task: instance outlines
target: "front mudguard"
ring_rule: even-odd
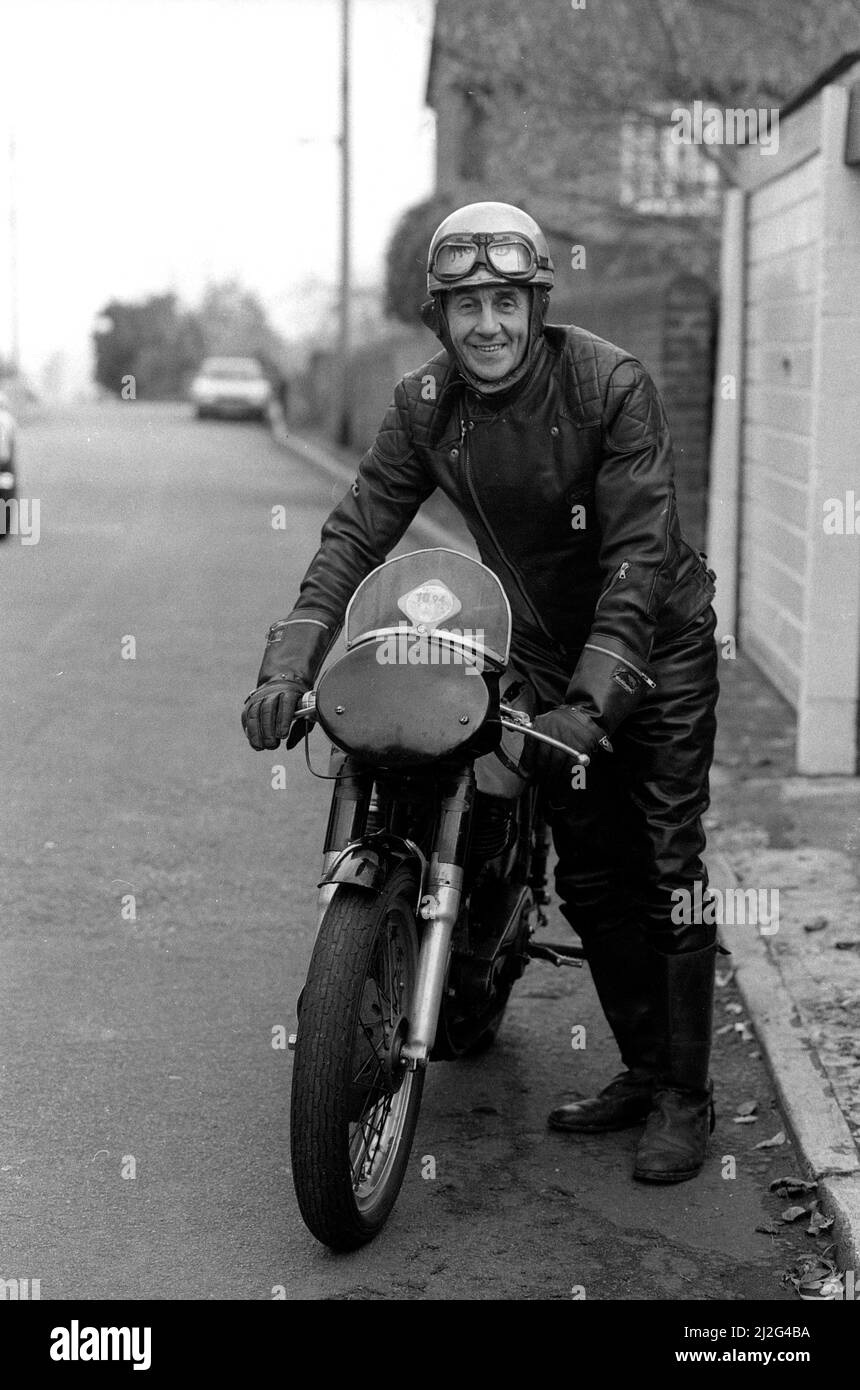
[[[395,869],[404,862],[413,863],[416,871],[417,889],[415,905],[417,914],[423,896],[428,867],[425,856],[416,844],[399,836],[376,834],[347,846],[337,854],[327,867],[318,885],[321,891],[321,899],[329,901],[336,887],[341,884],[347,884],[379,894]]]

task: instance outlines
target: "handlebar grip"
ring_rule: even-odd
[[[287,736],[287,748],[295,746],[309,731],[315,717],[316,701],[315,691],[311,690],[302,695],[294,713]],[[304,730],[296,727],[303,723],[307,726]]]
[[[505,718],[503,714],[500,721],[503,726],[513,731],[535,739],[569,755],[580,765],[586,768],[590,763],[590,757],[558,740],[535,729],[521,717],[514,719]]]

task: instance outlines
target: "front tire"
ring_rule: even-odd
[[[338,887],[320,928],[303,992],[293,1072],[291,1108],[291,1150],[294,1187],[302,1217],[316,1239],[336,1250],[352,1250],[374,1238],[393,1208],[405,1174],[418,1117],[424,1077],[424,1070],[410,1071],[400,1061],[417,974],[418,942],[414,911],[417,887],[413,872],[399,866],[378,895],[346,884]]]

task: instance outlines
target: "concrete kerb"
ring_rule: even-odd
[[[832,1233],[840,1268],[860,1272],[860,1165],[853,1137],[822,1068],[795,1003],[759,931],[737,931],[723,940],[729,949],[737,983],[773,1079],[786,1120],[811,1178],[816,1179],[821,1208],[834,1219]],[[739,885],[738,877],[723,854],[715,851],[708,856],[710,886],[724,891]]]
[[[309,439],[288,429],[282,411],[274,405],[269,412],[273,438],[278,445],[289,449],[299,456],[306,459],[328,477],[342,484],[345,492],[354,479],[355,470]],[[409,528],[410,533],[424,546],[450,548],[452,544],[451,538],[445,529],[428,519],[419,516]]]
[[[818,1198],[825,1213],[834,1218],[832,1233],[840,1268],[860,1272],[860,1165],[854,1140],[821,1067],[794,1002],[759,932],[737,932],[725,944],[729,947],[736,980],[773,1079],[784,1114],[808,1172],[818,1182]],[[281,411],[272,410],[272,431],[275,442],[304,458],[330,478],[349,486],[354,475],[348,466],[300,434],[288,430]],[[723,854],[715,851],[708,856],[710,885],[724,890],[738,886],[738,878]],[[442,527],[419,517],[409,530],[426,545],[450,547],[452,540]]]

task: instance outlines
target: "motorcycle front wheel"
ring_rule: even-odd
[[[424,1070],[408,1070],[399,1057],[408,1033],[408,1013],[414,993],[418,963],[418,938],[415,919],[417,883],[411,870],[399,866],[378,895],[349,885],[339,886],[321,924],[303,991],[293,1071],[291,1107],[291,1150],[294,1187],[303,1220],[316,1239],[336,1250],[353,1250],[373,1238],[388,1218],[403,1182],[417,1122],[424,1079]]]

